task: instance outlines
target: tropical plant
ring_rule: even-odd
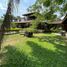
[[[67,12],[67,7],[66,9],[67,5],[67,0],[36,0],[35,4],[31,6],[28,10],[30,11],[34,11],[42,13],[45,17],[46,20],[53,20],[58,17],[57,16],[56,14],[60,13],[58,14],[60,15],[59,18],[62,16],[64,16]]]
[[[36,12],[33,14],[36,18],[36,19],[32,21],[32,26],[31,27],[35,29],[36,29],[39,23],[45,20],[43,15],[38,12]]]
[[[0,50],[1,48],[1,43],[2,43],[5,31],[5,29],[11,28],[10,27],[10,23],[11,25],[13,11],[15,7],[15,6],[19,4],[20,0],[9,0],[8,2],[8,6],[4,19],[2,26],[1,24],[0,33],[1,31],[0,36]]]

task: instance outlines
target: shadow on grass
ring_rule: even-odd
[[[43,36],[39,38],[40,37],[37,37],[41,43],[42,42],[47,42],[53,44],[56,48],[61,49],[61,50],[66,52],[67,54],[67,40],[64,40],[66,39],[60,36]]]
[[[64,50],[65,52],[66,53],[59,52],[57,49],[56,52],[54,52],[50,50],[44,48],[38,45],[36,42],[28,41],[27,43],[32,49],[33,50],[32,55],[33,56],[39,59],[35,61],[39,63],[36,64],[40,66],[38,67],[67,67],[67,48],[66,50],[67,47],[60,46],[56,45],[57,48],[60,49]],[[44,43],[44,45],[45,45],[45,44]]]
[[[60,44],[64,43],[62,41],[65,39],[58,37],[53,36],[55,37],[48,36],[45,36],[43,37],[37,38],[40,40],[38,41],[47,42],[54,44],[57,49],[56,50],[56,51],[49,50],[38,45],[40,44],[36,43],[36,40],[35,42],[31,41],[27,41],[27,45],[31,47],[32,50],[31,57],[30,57],[23,52],[24,51],[18,51],[20,50],[15,47],[13,46],[7,46],[5,47],[6,53],[3,55],[7,57],[4,58],[7,58],[3,61],[5,61],[5,64],[1,64],[3,65],[0,67],[67,67],[67,47],[65,42],[65,46]],[[59,49],[63,51],[62,52],[60,51],[59,50]],[[22,46],[21,48],[23,48]],[[58,42],[55,42],[56,41]]]
[[[3,55],[6,56],[4,60],[1,62],[4,64],[1,64],[1,67],[36,67],[35,64],[35,62],[33,61],[26,55],[25,54],[23,51],[21,52],[16,48],[13,46],[9,46],[5,47],[5,49],[7,52]],[[3,63],[3,61],[4,61],[4,62]]]

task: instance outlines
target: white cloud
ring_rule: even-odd
[[[6,10],[7,7],[3,6],[2,2],[1,4],[0,2],[0,10]]]

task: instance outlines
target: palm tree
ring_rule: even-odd
[[[10,28],[10,26],[12,19],[12,14],[15,6],[19,4],[20,0],[9,0],[8,5],[8,7],[5,15],[4,20],[1,26],[0,31],[0,51],[1,49],[1,45],[3,40],[4,34],[6,29]]]

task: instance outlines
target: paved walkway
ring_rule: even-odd
[[[55,33],[56,35],[61,36],[61,33]],[[67,37],[67,32],[66,35],[65,37]]]

